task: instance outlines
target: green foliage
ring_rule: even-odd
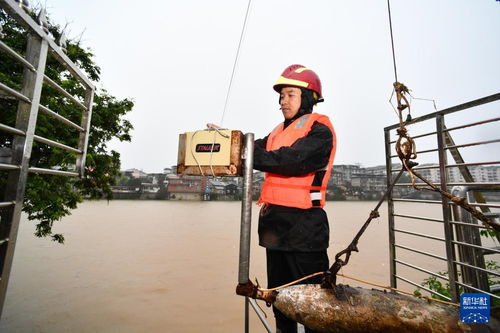
[[[488,260],[484,263],[486,264],[486,269],[492,271],[496,272],[500,272],[500,266],[496,261],[492,260]],[[488,283],[490,287],[496,285],[500,285],[500,278],[496,276],[489,274],[488,275]],[[500,305],[500,300],[494,299],[496,298],[491,298],[491,305],[494,307],[499,307]],[[500,293],[496,293],[497,296],[500,296]]]
[[[492,229],[481,229],[480,231],[480,235],[483,236],[492,238],[496,239],[500,239],[500,232],[497,231]]]
[[[58,176],[29,174],[27,182],[23,210],[28,214],[28,219],[37,222],[35,235],[39,237],[51,236],[53,240],[63,244],[64,236],[52,233],[53,223],[70,214],[84,198],[93,199],[105,198],[110,199],[112,195],[111,188],[120,174],[120,156],[118,152],[108,149],[108,142],[112,139],[123,141],[131,141],[130,132],[133,128],[132,124],[123,117],[132,110],[134,103],[129,99],[119,99],[111,95],[105,90],[100,90],[94,95],[91,123],[91,129],[88,145],[85,177],[81,179]],[[34,143],[29,165],[44,168],[56,168],[62,170],[73,170],[76,160],[76,155],[44,144]],[[37,126],[35,134],[77,148],[79,137],[78,131],[40,112],[37,119]],[[81,124],[82,110],[50,86],[45,83],[42,90],[41,104],[56,112],[77,124]],[[83,103],[85,98],[85,88],[49,53],[47,60],[46,75],[73,95]],[[69,40],[67,44],[67,56],[95,83],[99,82],[101,69],[95,64],[93,53],[78,42]],[[2,41],[20,54],[25,54],[27,44],[26,31],[0,9],[0,20],[4,33]],[[4,52],[0,52],[0,82],[19,90],[23,79],[23,67]],[[11,126],[15,125],[17,101],[0,97],[1,122]],[[0,131],[0,147],[11,148],[13,137]],[[61,26],[51,23],[49,18],[49,31],[55,39],[61,35]],[[6,178],[4,172],[0,176],[0,187],[5,188]]]
[[[444,296],[451,298],[451,293],[449,283],[447,282],[443,284],[441,280],[434,276],[430,276],[430,277],[424,280],[421,285]],[[432,298],[442,300],[447,300],[447,299],[438,295],[432,294]],[[421,296],[420,289],[414,291],[414,295]],[[438,272],[439,275],[447,276],[447,272]],[[459,293],[463,292],[461,286],[459,289]]]
[[[492,260],[489,260],[485,262],[486,266],[486,269],[491,271],[500,272],[500,266],[496,261]],[[488,274],[488,284],[491,286],[495,285],[500,284],[500,278],[496,276]]]
[[[439,279],[433,275],[428,278],[423,280],[421,285],[444,296],[451,298],[451,290],[448,282],[444,283]],[[487,270],[499,272],[500,270],[500,266],[495,260],[490,260],[485,262]],[[489,286],[491,286],[500,284],[500,278],[490,274],[488,274],[488,282]],[[491,297],[491,302],[492,306],[500,306],[500,301]],[[417,296],[423,296],[419,288],[413,292]],[[447,300],[446,299],[437,295],[432,294],[432,298],[443,300]],[[447,276],[449,274],[446,272],[438,272],[439,275]],[[463,287],[459,286],[459,294],[462,294],[464,291]]]

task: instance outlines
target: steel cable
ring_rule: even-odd
[[[224,117],[226,112],[231,90],[234,77],[238,61],[241,47],[245,32],[249,14],[251,6],[251,0],[249,0],[248,3],[246,12],[242,29],[239,41],[235,58],[233,66],[230,80],[228,88],[226,95],[223,111],[219,125],[221,126],[223,125]]]

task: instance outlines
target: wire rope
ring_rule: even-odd
[[[388,12],[389,23],[391,40],[392,51],[393,63],[395,79],[395,82],[398,82],[397,73],[396,62],[395,51],[393,34],[392,23],[391,13],[390,4],[390,0],[387,0]]]
[[[231,76],[228,88],[226,95],[225,102],[220,122],[220,126],[224,125],[223,124],[224,118],[227,108],[230,95],[233,81],[236,70],[242,43],[244,36],[248,19],[251,6],[251,0],[249,0],[248,3],[246,12],[242,29],[239,41],[235,58],[233,65]]]

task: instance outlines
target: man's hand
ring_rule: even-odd
[[[207,128],[212,129],[221,129],[221,127],[215,124],[211,123],[207,123]]]

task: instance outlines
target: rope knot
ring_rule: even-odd
[[[348,250],[351,251],[359,252],[359,250],[356,244],[351,244],[348,246]]]
[[[407,131],[406,127],[399,127],[396,131],[399,136],[406,137],[407,133]]]

